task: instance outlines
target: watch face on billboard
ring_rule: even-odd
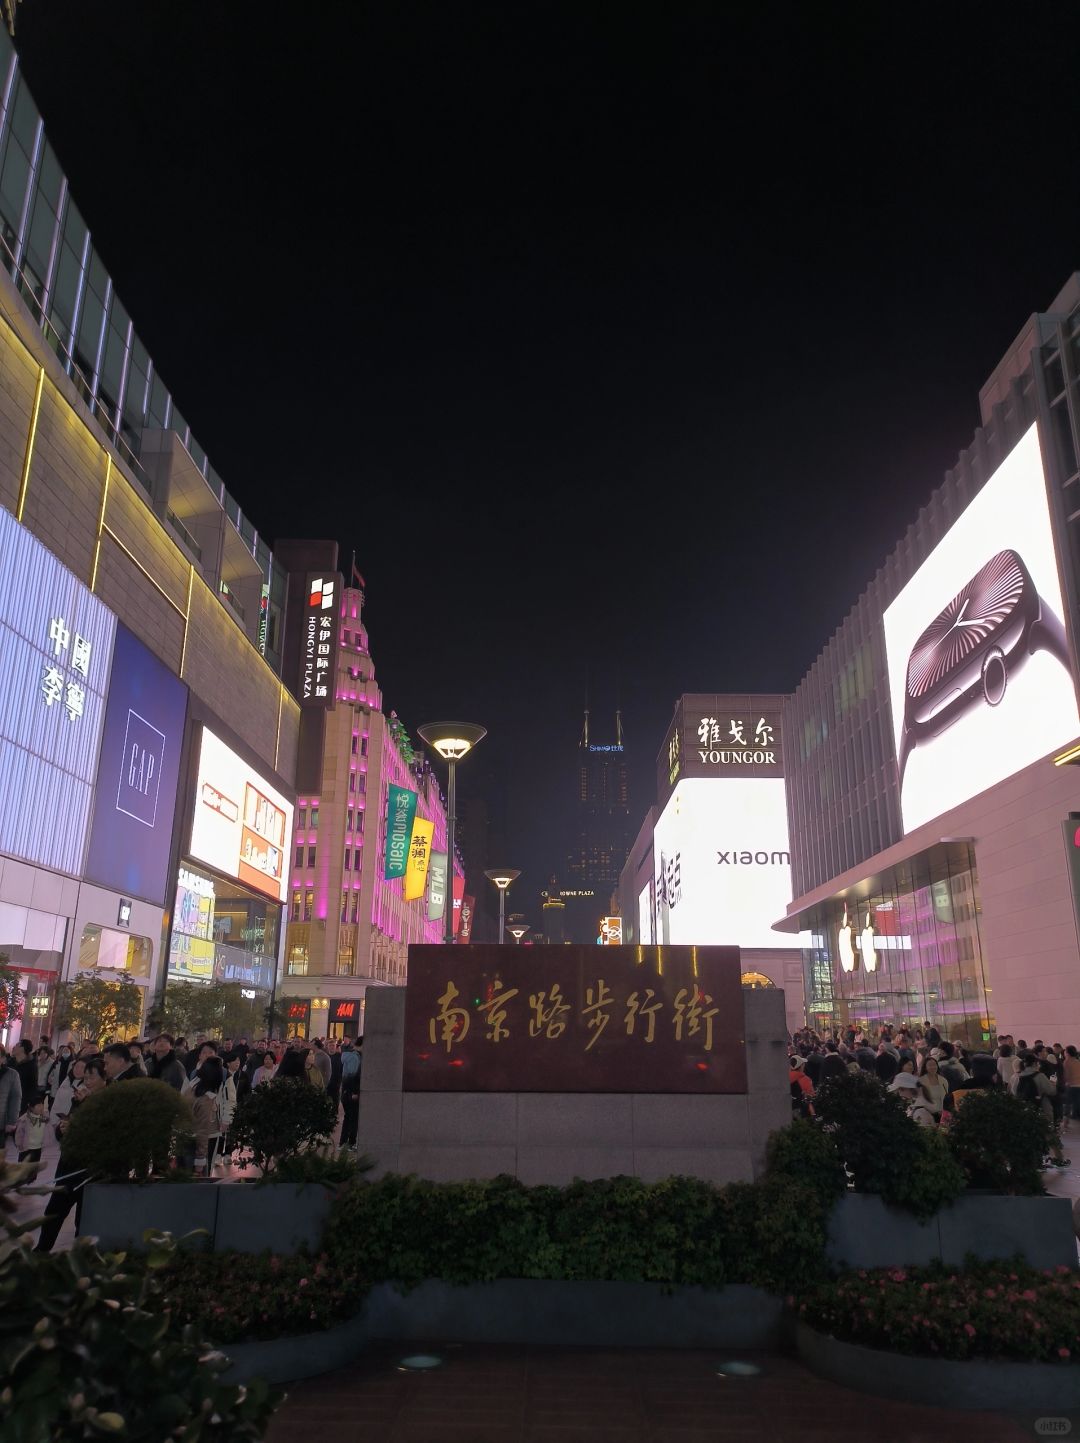
[[[1077,737],[1080,722],[1063,620],[1064,612],[1037,428],[1032,426],[884,613],[883,619],[904,828],[909,831],[980,793]]]
[[[115,616],[6,510],[0,508],[0,751],[0,851],[62,872],[77,873],[82,869],[115,634]]]
[[[187,704],[187,687],[124,626],[118,625],[105,719],[92,824],[85,871],[90,880],[162,905],[170,876],[169,863]]]
[[[687,779],[680,781],[657,823],[653,839],[655,915],[654,937],[657,944],[736,945],[744,948],[765,948],[789,945],[783,935],[773,931],[773,923],[783,916],[792,896],[785,785],[781,778]]]
[[[286,897],[286,866],[294,806],[205,726],[201,738],[190,852],[193,857],[255,889],[280,901]]]

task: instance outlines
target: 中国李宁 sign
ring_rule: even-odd
[[[531,948],[420,945],[409,947],[402,1090],[693,1093],[743,1093],[747,1091],[740,958],[738,947],[644,946],[539,946]]]

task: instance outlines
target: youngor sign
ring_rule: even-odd
[[[384,880],[391,880],[405,876],[409,853],[409,846],[416,814],[417,792],[389,783],[385,847]]]
[[[745,1093],[746,1077],[740,955],[737,948],[536,946],[526,954],[484,943],[468,947],[410,946],[406,1005],[403,1080],[404,1091],[468,1091]]]
[[[305,608],[302,619],[299,693],[301,706],[331,708],[335,700],[335,681],[340,609],[343,590],[343,580],[339,573],[313,573],[308,573]]]
[[[655,917],[654,936],[656,943],[735,945],[745,949],[783,946],[786,940],[772,930],[772,922],[783,916],[792,895],[785,785],[781,778],[742,778],[719,782],[696,777],[680,781],[656,823],[653,836]]]
[[[1063,623],[1064,608],[1037,426],[1031,426],[883,614],[883,620],[903,823],[908,832],[1003,780],[1075,738],[1080,727],[1072,666]]]
[[[162,906],[171,877],[169,865],[189,689],[125,627],[118,624],[98,771],[95,804],[85,869],[88,879]]]
[[[688,694],[681,697],[657,760],[657,796],[662,807],[680,781],[689,778],[774,778],[783,777],[782,722],[782,698],[774,694]]]
[[[293,805],[205,725],[202,730],[190,848],[190,856],[280,902],[285,899],[287,887],[286,860],[293,820]]]
[[[79,873],[83,864],[115,636],[115,616],[5,509],[0,508],[0,753],[0,852],[70,874]]]

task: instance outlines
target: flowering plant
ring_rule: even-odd
[[[179,1325],[193,1324],[218,1347],[231,1342],[254,1341],[324,1331],[358,1313],[367,1287],[355,1276],[334,1267],[326,1256],[184,1252],[163,1278],[168,1310]]]
[[[972,1262],[960,1270],[939,1264],[925,1268],[895,1268],[849,1272],[807,1291],[800,1301],[789,1298],[802,1321],[817,1330],[846,1341],[902,1353],[947,1359],[990,1359],[1071,1363],[1080,1349],[1080,1270],[1066,1267],[1040,1271],[1019,1262]]]

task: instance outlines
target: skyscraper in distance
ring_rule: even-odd
[[[590,714],[586,708],[577,759],[577,791],[574,813],[574,835],[567,859],[567,879],[569,892],[596,894],[594,906],[573,909],[583,920],[573,930],[580,931],[586,910],[591,916],[585,929],[591,934],[574,937],[579,941],[592,941],[602,915],[608,911],[611,894],[617,889],[620,873],[627,857],[631,841],[630,830],[628,773],[620,710],[616,710],[614,733],[610,738],[591,729]]]

